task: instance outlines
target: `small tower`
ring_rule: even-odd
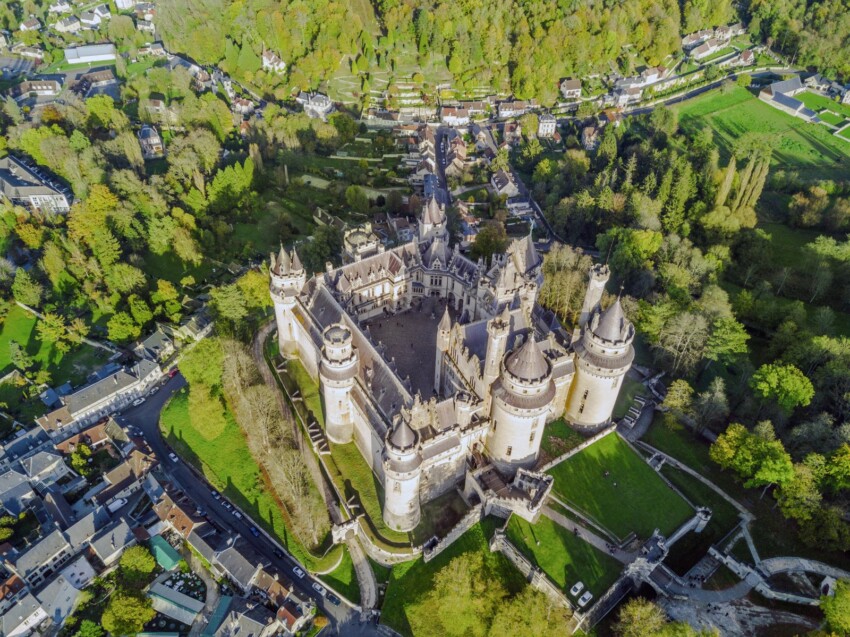
[[[442,391],[442,386],[443,380],[442,376],[443,362],[443,357],[449,348],[449,342],[451,327],[451,319],[449,313],[448,304],[437,329],[435,374],[434,387],[435,392],[440,395]]]
[[[297,338],[295,332],[295,319],[293,312],[297,298],[306,283],[306,274],[297,254],[293,249],[291,258],[282,245],[277,256],[272,253],[270,259],[270,293],[274,306],[278,332],[280,354],[286,357],[297,354]]]
[[[339,444],[346,444],[353,439],[353,420],[351,398],[351,393],[358,370],[358,355],[352,344],[352,335],[350,330],[342,324],[333,324],[324,329],[322,355],[319,373],[325,408],[325,432],[330,441]]]
[[[485,396],[490,394],[489,388],[499,375],[501,363],[507,347],[507,342],[510,331],[510,312],[506,304],[501,314],[489,320],[487,324],[488,340],[483,375],[483,380]]]
[[[591,267],[588,285],[578,324],[579,329],[584,329],[593,312],[599,307],[606,284],[609,279],[610,273],[608,266],[603,264],[596,264]]]
[[[433,238],[448,239],[446,216],[445,213],[445,207],[437,201],[436,197],[433,195],[424,203],[418,222],[418,232],[420,241]]]
[[[414,529],[419,523],[421,514],[419,494],[422,461],[419,451],[419,436],[411,427],[407,420],[409,412],[404,411],[397,418],[395,427],[388,430],[383,454],[384,484],[385,493],[383,515],[385,523],[394,530],[405,532]]]
[[[529,333],[524,342],[506,357],[499,377],[492,389],[491,426],[486,442],[488,454],[497,468],[512,476],[519,467],[529,467],[534,465],[538,455],[544,427],[556,390],[552,378],[552,366],[535,341],[533,333]]]
[[[626,319],[619,298],[604,312],[597,307],[579,338],[574,341],[576,371],[567,401],[565,417],[575,428],[591,432],[599,429],[610,423],[613,411],[624,377],[631,366],[634,356],[633,342],[635,335],[634,326]]]

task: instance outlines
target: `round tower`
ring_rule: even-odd
[[[438,326],[436,342],[436,357],[435,372],[434,389],[437,393],[437,395],[441,395],[442,391],[443,377],[443,367],[444,363],[443,358],[444,354],[448,351],[449,345],[451,326],[451,319],[447,305],[443,316]]]
[[[529,334],[524,343],[505,357],[499,378],[492,387],[491,426],[486,443],[488,454],[496,466],[506,473],[513,474],[517,468],[533,466],[537,458],[547,416],[556,391],[552,376],[552,366],[535,341],[533,334]]]
[[[588,285],[578,324],[579,328],[584,329],[593,312],[599,307],[605,287],[610,275],[610,271],[607,265],[601,264],[596,264],[591,267]]]
[[[633,342],[635,334],[634,326],[626,319],[619,298],[604,312],[599,309],[595,311],[581,337],[574,343],[576,371],[568,397],[565,418],[576,428],[590,432],[600,429],[610,423],[613,411],[624,377],[631,366],[634,356]]]
[[[421,513],[419,495],[422,459],[419,453],[419,436],[403,417],[399,417],[396,426],[387,432],[385,448],[383,453],[384,487],[385,492],[383,514],[384,521],[393,530],[405,532],[413,529],[419,524]]]
[[[488,321],[487,325],[488,341],[483,374],[484,388],[485,392],[499,376],[501,362],[506,350],[508,337],[510,333],[510,314],[507,304],[501,314]]]
[[[319,374],[325,406],[325,432],[330,441],[339,444],[351,442],[353,435],[353,419],[351,399],[351,393],[358,370],[358,355],[352,344],[352,335],[350,330],[342,324],[333,324],[324,329],[322,355]]]
[[[271,254],[270,263],[270,292],[274,307],[278,333],[280,354],[284,356],[291,356],[297,354],[297,339],[294,328],[295,320],[293,313],[297,298],[306,283],[306,274],[297,255],[293,249],[291,258],[282,245],[278,255]]]

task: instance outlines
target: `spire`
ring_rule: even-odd
[[[291,267],[293,272],[299,272],[303,270],[303,266],[302,265],[295,249],[293,248],[292,252]]]
[[[448,306],[447,304],[445,311],[441,320],[438,327],[439,331],[445,332],[449,332],[451,328],[451,319],[449,313]]]
[[[285,250],[282,244],[281,244],[276,264],[277,271],[276,274],[281,275],[285,275],[290,273],[291,265],[291,261],[289,256]]]
[[[423,219],[423,223],[436,226],[445,222],[445,215],[442,208],[433,194],[426,203],[422,215]]]
[[[401,418],[398,424],[389,436],[389,443],[398,450],[406,450],[414,446],[417,440],[417,435],[404,418]]]
[[[548,374],[549,370],[549,365],[536,343],[533,333],[529,333],[525,341],[520,348],[510,355],[505,366],[508,371],[515,377],[525,380],[534,380],[542,378]]]
[[[601,314],[598,323],[593,331],[595,335],[605,340],[612,342],[620,341],[622,333],[626,323],[626,319],[622,307],[619,295],[614,303]]]

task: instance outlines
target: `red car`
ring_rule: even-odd
[[[176,367],[169,372],[169,378],[173,378],[177,374],[179,370]]]

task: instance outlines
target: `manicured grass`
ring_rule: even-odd
[[[541,447],[542,452],[541,463],[547,462],[563,454],[576,447],[586,439],[570,427],[562,417],[545,425]]]
[[[413,618],[425,614],[415,612],[422,603],[433,586],[434,576],[455,557],[468,552],[481,552],[485,561],[497,575],[511,593],[520,592],[525,585],[524,578],[501,553],[490,553],[488,543],[495,529],[502,524],[501,520],[488,517],[468,531],[434,559],[426,564],[422,558],[393,566],[389,581],[382,610],[381,621],[405,636],[424,634],[433,634],[428,629],[417,624]]]
[[[846,121],[844,116],[830,112],[825,110],[818,113],[818,117],[823,121],[834,126],[841,127],[844,123]]]
[[[707,57],[700,60],[701,64],[706,64],[721,58],[729,55],[735,52],[736,50],[734,47],[728,46]]]
[[[805,91],[796,95],[795,98],[801,101],[809,108],[818,112],[822,110],[829,110],[835,113],[842,114],[847,117],[850,117],[850,105],[843,104],[836,100],[827,97],[820,94],[808,91]]]
[[[339,548],[335,548],[322,558],[312,555],[297,539],[287,531],[284,512],[272,492],[266,487],[263,475],[248,448],[244,435],[228,409],[225,415],[228,424],[219,436],[211,440],[206,439],[192,424],[188,406],[188,393],[184,388],[172,398],[161,413],[160,427],[169,444],[173,446],[181,458],[189,462],[200,470],[208,481],[270,532],[278,537],[284,547],[310,569],[318,569],[335,563]]]
[[[339,566],[330,573],[321,576],[321,579],[331,586],[338,592],[355,604],[360,604],[360,591],[354,566],[351,557],[347,548],[343,548],[342,558]]]
[[[801,254],[807,244],[814,242],[818,236],[824,234],[822,231],[791,227],[781,223],[761,223],[758,227],[772,236],[770,244],[771,250],[771,263],[781,267],[800,268]]]
[[[543,515],[534,526],[516,515],[511,517],[507,530],[508,539],[530,559],[540,567],[552,581],[568,593],[570,587],[580,580],[597,598],[615,582],[623,567],[618,561],[602,552]]]
[[[607,436],[556,466],[547,472],[555,477],[554,493],[560,498],[621,538],[634,531],[640,538],[648,538],[657,527],[666,535],[672,532],[693,514],[692,509],[656,475],[655,471],[615,433]]]
[[[623,418],[626,414],[633,403],[634,397],[642,392],[647,393],[642,383],[627,376],[624,380],[614,407],[613,416],[616,419]]]
[[[839,132],[838,135],[843,138],[850,140],[850,125]]]
[[[718,90],[710,91],[674,107],[678,111],[682,128],[688,133],[707,126],[713,129],[724,162],[728,160],[736,140],[746,133],[751,132],[768,135],[777,142],[772,159],[774,167],[798,171],[803,178],[821,179],[842,178],[850,168],[850,148],[834,138],[826,127],[810,124],[776,109],[761,101],[747,89],[735,86],[725,94]]]
[[[59,352],[53,345],[39,340],[36,326],[39,319],[13,303],[0,330],[0,375],[10,372],[13,368],[10,358],[9,342],[13,340],[20,344],[35,361],[35,365],[47,368],[51,373],[53,384],[59,384],[69,380],[73,385],[81,384],[92,371],[108,360],[108,352],[84,344],[66,353]]]

